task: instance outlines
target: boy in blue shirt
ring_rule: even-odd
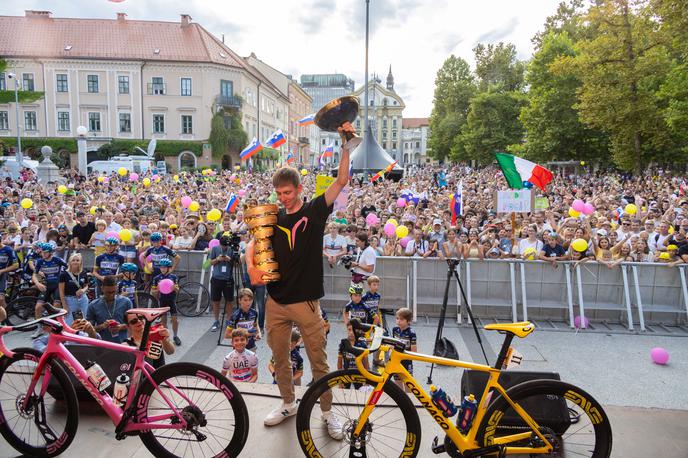
[[[125,262],[120,267],[120,273],[122,278],[117,285],[117,293],[122,296],[129,298],[135,306],[133,307],[138,307],[135,293],[137,289],[137,283],[135,278],[138,272],[138,266],[133,263]]]
[[[158,298],[159,307],[169,307],[169,313],[171,318],[173,333],[173,340],[176,346],[181,346],[181,341],[178,335],[178,324],[176,302],[176,296],[179,289],[177,276],[171,273],[172,267],[172,261],[166,257],[158,261],[159,274],[155,275],[152,281],[152,292],[154,296]],[[158,287],[161,282],[167,279],[171,280],[174,284],[174,288],[172,292],[166,293],[161,292]],[[161,320],[163,327],[167,328],[167,315],[162,315]]]
[[[291,336],[290,359],[292,367],[293,379],[294,386],[300,386],[304,368],[303,365],[304,360],[300,353],[301,335],[297,328],[293,328]],[[272,358],[268,364],[268,368],[273,377],[273,384],[277,383],[275,379],[274,358]]]
[[[97,279],[100,284],[106,276],[117,276],[120,267],[125,261],[122,255],[117,252],[119,244],[119,240],[114,237],[109,237],[105,240],[106,252],[99,255],[95,258],[93,270],[93,276]]]
[[[400,308],[396,313],[396,322],[397,326],[393,328],[392,333],[393,337],[404,341],[406,345],[406,350],[417,352],[417,340],[416,333],[411,329],[410,324],[413,318],[413,312],[407,308]],[[402,364],[409,374],[413,375],[413,368],[412,361],[402,361]],[[399,378],[395,377],[396,383],[401,387],[406,389]]]
[[[40,246],[41,250],[41,259],[37,260],[35,264],[35,269],[32,276],[32,281],[41,294],[36,304],[35,313],[36,320],[42,316],[44,310],[43,304],[47,302],[59,308],[60,301],[58,287],[61,272],[67,267],[65,261],[60,258],[53,255],[55,247],[52,243],[44,243]],[[41,326],[34,334],[33,339],[39,336],[44,332]],[[44,280],[45,284],[42,283],[39,274]]]
[[[13,249],[2,242],[2,237],[0,237],[0,309],[4,310],[6,305],[5,302],[5,294],[7,283],[7,273],[19,269],[19,264],[16,255]],[[5,316],[0,323],[1,324],[6,320]]]
[[[362,323],[367,324],[377,324],[377,318],[366,304],[362,300],[363,288],[360,284],[352,283],[349,288],[349,292],[351,300],[345,305],[345,309],[343,313],[343,320],[346,326],[348,325],[351,318],[359,318]]]
[[[154,277],[161,274],[160,263],[164,258],[170,260],[169,272],[171,273],[175,268],[180,259],[179,255],[169,248],[163,245],[163,235],[159,232],[155,232],[151,234],[150,239],[152,246],[150,247],[141,255],[142,263],[147,263],[149,258],[152,265],[152,276]]]
[[[374,315],[378,316],[377,323],[381,322],[380,321],[380,314],[379,309],[381,296],[378,292],[380,284],[380,280],[378,276],[372,275],[367,278],[367,282],[369,290],[365,294],[362,298],[363,303],[365,303]]]
[[[231,338],[233,329],[240,328],[247,330],[248,336],[248,341],[246,348],[253,351],[256,347],[255,341],[261,339],[261,335],[258,323],[258,312],[252,307],[253,299],[253,292],[248,288],[243,288],[238,292],[239,308],[232,313],[231,317],[227,320],[225,338]]]

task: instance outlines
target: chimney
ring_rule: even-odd
[[[29,10],[25,10],[25,17],[32,18],[40,18],[47,19],[51,18],[52,14],[50,11]]]
[[[191,16],[187,14],[181,14],[181,26],[182,28],[187,27],[190,25],[190,21],[192,20]]]
[[[122,22],[126,21],[126,18],[127,14],[122,12],[118,12],[117,15],[117,20],[118,22]]]

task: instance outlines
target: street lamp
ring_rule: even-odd
[[[86,151],[87,147],[86,136],[88,132],[87,128],[84,126],[78,126],[76,130],[77,136],[78,160],[78,170],[81,175],[86,176],[87,174],[87,153]]]
[[[23,162],[23,155],[21,146],[20,123],[19,108],[18,91],[20,84],[17,77],[15,73],[10,72],[7,75],[9,79],[15,79],[15,89],[14,87],[15,99],[16,125],[17,131],[17,143],[16,160],[18,169],[20,172]]]

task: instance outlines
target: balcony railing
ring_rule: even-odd
[[[150,95],[166,95],[167,92],[166,87],[166,83],[147,83],[147,94]]]
[[[232,108],[240,109],[242,105],[241,98],[238,96],[233,95],[229,96],[225,95],[217,95],[215,101],[216,105]]]
[[[309,145],[310,143],[309,138],[307,137],[298,137],[298,140],[299,144],[305,145]]]

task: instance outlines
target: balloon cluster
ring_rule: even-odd
[[[595,211],[595,207],[591,204],[583,201],[579,199],[575,199],[568,211],[569,216],[573,217],[577,217],[582,214],[588,216],[592,215]]]

